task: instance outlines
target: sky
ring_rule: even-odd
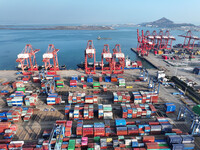
[[[144,22],[154,21],[159,19],[165,17],[177,23],[192,23],[196,25],[200,25],[200,0],[0,0],[0,24],[40,24],[123,24],[132,23],[136,24]]]

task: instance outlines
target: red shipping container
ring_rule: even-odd
[[[7,150],[7,144],[0,144],[0,149],[4,149]]]
[[[155,137],[153,136],[143,136],[143,142],[145,143],[150,142],[154,142],[155,141]]]

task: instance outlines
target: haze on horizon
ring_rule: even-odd
[[[191,23],[196,25],[200,25],[200,21],[199,17],[200,11],[199,7],[200,5],[200,1],[198,0],[137,0],[0,0],[0,25],[15,24],[15,25],[24,24],[22,25],[31,24],[124,24],[131,23],[138,24],[144,22],[148,22],[157,20],[163,17],[165,17],[177,23]]]

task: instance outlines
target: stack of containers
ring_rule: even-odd
[[[84,119],[89,119],[89,120],[94,118],[94,110],[93,105],[84,105],[84,110],[83,115],[84,113]]]
[[[24,92],[22,91],[15,91],[15,93],[10,95],[10,97],[6,99],[8,106],[22,106],[23,104]]]
[[[28,108],[28,110],[25,116],[24,117],[24,121],[29,121],[31,117],[33,114],[33,109],[32,108]]]
[[[158,94],[150,92],[147,92],[141,91],[139,92],[132,92],[133,97],[134,101],[135,104],[148,103],[157,103],[158,101]]]
[[[124,135],[128,135],[126,124],[126,120],[124,119],[115,119],[115,122],[117,134],[119,136]]]
[[[74,116],[74,120],[78,120],[79,118],[79,111],[80,105],[75,105],[73,114]]]
[[[8,112],[0,112],[0,120],[3,121],[7,121],[6,113]]]
[[[155,114],[156,110],[154,106],[150,104],[121,104],[122,108],[122,118],[135,118],[140,117],[145,118],[149,118],[153,115]]]
[[[94,103],[98,103],[98,99],[97,96],[91,95],[86,95],[85,98],[85,103],[93,104]]]
[[[71,78],[71,80],[75,80],[78,81],[78,75],[73,75]]]
[[[94,132],[93,125],[83,125],[83,136],[89,137],[93,137],[94,136]]]
[[[12,84],[13,88],[15,89],[20,87],[24,87],[24,82],[22,81],[17,81],[13,83]]]
[[[176,108],[176,105],[173,103],[165,103],[166,114],[167,113],[171,113],[175,112]]]
[[[111,104],[104,104],[103,107],[103,114],[104,118],[102,119],[113,119],[112,106]]]
[[[28,108],[29,107],[23,107],[22,110],[21,116],[25,116],[27,114]]]
[[[28,83],[29,79],[30,81],[30,76],[23,76],[22,81],[23,79],[24,83]]]
[[[100,83],[98,82],[93,82],[93,89],[99,89],[100,87]]]
[[[194,137],[191,135],[171,135],[167,136],[167,141],[169,145],[170,145],[172,150],[183,149],[194,149],[195,144],[194,143]]]
[[[117,92],[113,92],[114,102],[115,103],[130,103],[130,101],[131,103],[130,98],[131,100],[129,92],[123,92],[125,91],[121,92],[123,91],[119,91]]]
[[[56,93],[51,93],[53,94],[48,94],[47,101],[47,105],[51,105],[60,104],[62,100],[62,97],[60,96]]]
[[[87,89],[87,85],[85,84],[83,84],[83,89]]]
[[[83,81],[85,80],[83,74],[81,77],[81,82],[85,82]]]
[[[84,103],[85,99],[85,93],[83,92],[75,92],[73,93],[69,92],[68,99],[68,103]]]
[[[99,76],[99,82],[102,82],[103,80],[101,73]]]
[[[99,119],[103,119],[103,106],[104,105],[100,104],[98,106],[98,117]]]
[[[0,122],[0,134],[4,134],[4,132],[6,129],[10,129],[11,125],[11,122]]]
[[[148,124],[140,124],[142,125],[138,125],[139,133],[140,136],[147,135],[149,135],[151,130],[150,127],[150,125]]]
[[[103,85],[103,91],[106,92],[107,92],[107,86],[105,85]]]
[[[24,99],[25,101],[25,105],[28,106],[35,106],[38,99],[38,95],[35,93],[31,94],[30,96],[26,96]]]
[[[138,135],[139,133],[137,125],[127,125],[128,135]],[[135,142],[136,142],[136,141],[135,140]]]
[[[39,83],[40,81],[39,76],[34,76],[32,77],[33,79],[34,84],[35,83]]]
[[[67,121],[65,127],[65,135],[66,137],[70,137],[72,133],[72,121]]]
[[[8,90],[4,90],[6,89],[2,90],[1,91],[1,95],[6,95],[11,92]]]
[[[82,136],[83,126],[83,122],[84,121],[80,120],[77,122],[76,135],[78,136]]]
[[[150,127],[151,129],[150,130],[150,134],[153,135],[160,135],[162,130],[161,125],[160,126],[158,122],[149,122]]]
[[[117,76],[115,75],[111,75],[111,82],[117,82]]]
[[[54,75],[54,80],[56,80],[56,81],[61,79],[60,75]]]
[[[87,81],[88,83],[93,82],[93,76],[92,75],[88,75],[87,77]]]
[[[68,116],[69,114],[69,113],[71,106],[70,104],[69,104],[65,106],[65,116]]]
[[[105,82],[111,82],[111,77],[110,76],[106,76],[105,78]]]
[[[60,88],[58,87],[64,87],[64,81],[62,80],[56,80],[56,87]]]
[[[119,87],[125,87],[125,79],[118,79],[119,85]]]
[[[77,87],[77,80],[70,80],[70,87]]]
[[[70,138],[68,146],[68,150],[75,150],[75,145],[76,141],[71,139]]]
[[[100,122],[98,123],[94,123],[94,136],[98,136],[103,137],[105,136],[105,127],[104,123]]]
[[[157,117],[157,121],[160,123],[161,127],[161,131],[165,133],[169,132],[170,134],[172,131],[172,126],[166,118],[162,117]]]
[[[8,121],[13,122],[18,122],[19,121],[21,117],[22,109],[21,107],[12,107],[7,113],[6,115],[8,120]]]

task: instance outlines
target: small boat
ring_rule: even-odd
[[[111,38],[103,38],[99,36],[98,35],[97,40],[111,40]]]

